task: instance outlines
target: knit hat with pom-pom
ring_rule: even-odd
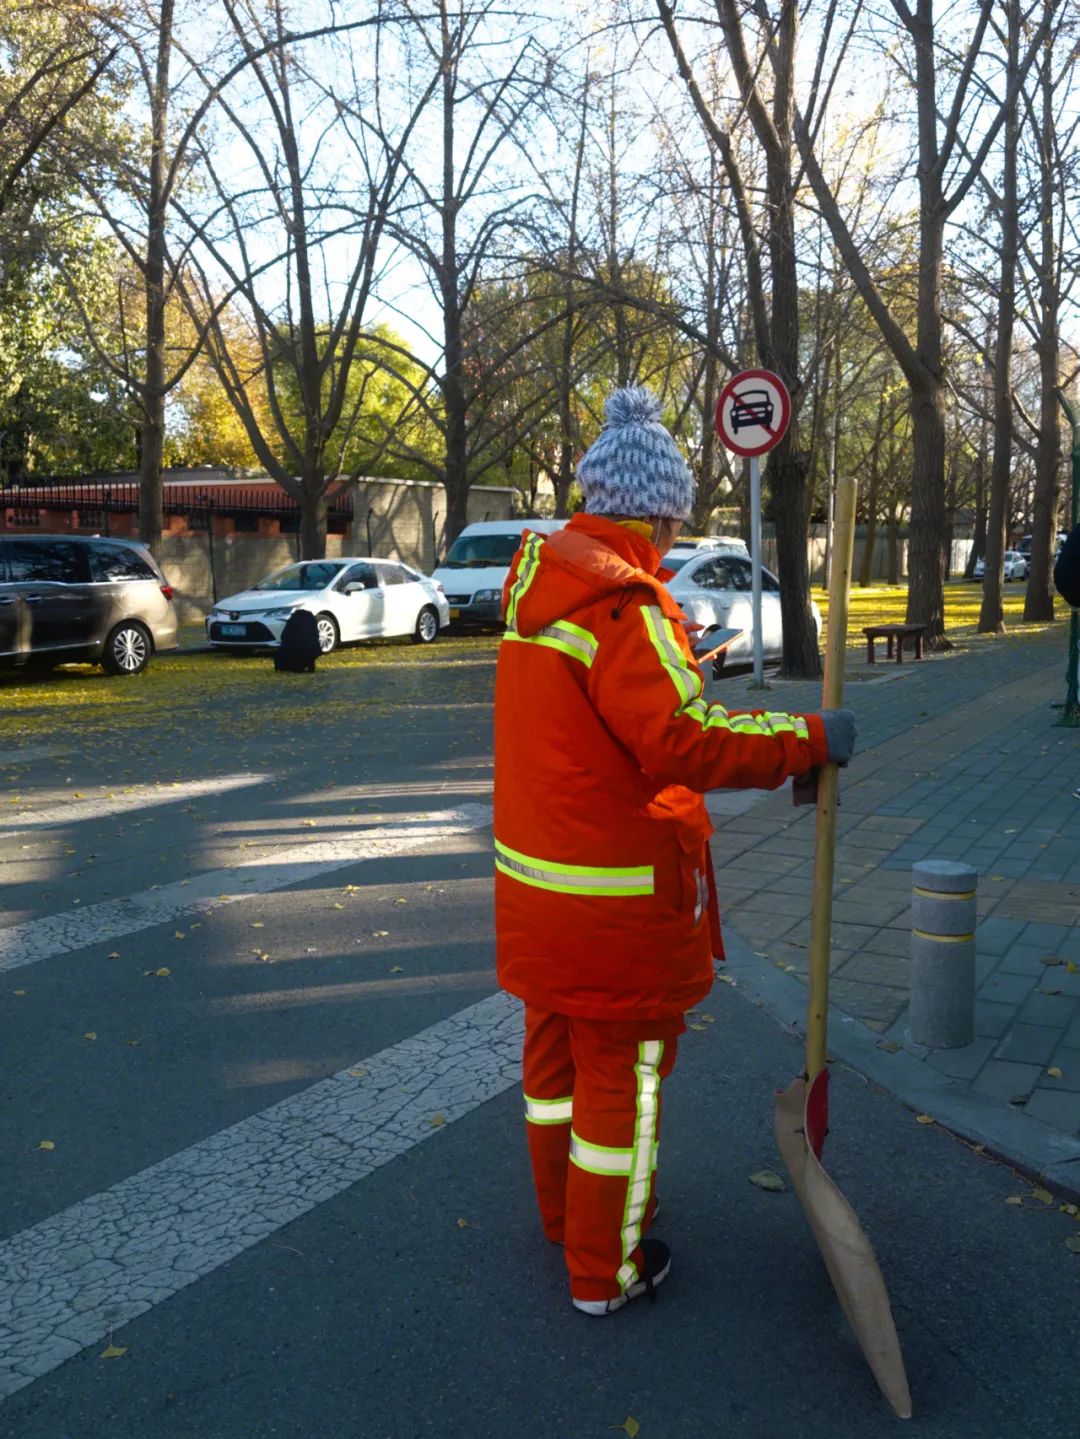
[[[648,518],[654,517],[686,520],[691,514],[695,483],[681,454],[668,430],[660,423],[661,405],[648,389],[639,386],[615,390],[606,403],[606,422],[598,438],[578,462],[577,477],[585,498],[585,508],[592,514]]]

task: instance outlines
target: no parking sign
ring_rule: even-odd
[[[754,686],[763,687],[761,485],[758,457],[774,448],[786,433],[791,417],[791,397],[782,379],[773,372],[761,368],[739,372],[727,382],[717,402],[715,424],[720,439],[727,449],[749,460],[750,486]]]
[[[717,402],[715,424],[718,435],[726,448],[744,457],[753,458],[770,451],[781,440],[789,425],[791,414],[791,399],[785,384],[775,373],[761,368],[741,372],[732,377],[725,386]]]

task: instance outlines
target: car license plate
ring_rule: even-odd
[[[452,620],[460,617],[460,608],[455,608],[453,607],[449,609],[449,618]]]
[[[246,626],[239,624],[221,624],[220,629],[223,636],[230,636],[241,637],[246,634]]]

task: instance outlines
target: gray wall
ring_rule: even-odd
[[[434,568],[443,542],[443,520],[447,509],[443,487],[420,482],[366,481],[358,485],[354,500],[353,534],[327,536],[327,556],[372,556],[399,560],[429,574]],[[244,589],[296,558],[296,536],[267,537],[243,533],[214,536],[213,555],[217,597],[222,598]],[[174,591],[180,623],[201,621],[214,600],[209,539],[205,533],[163,537],[160,560]],[[468,515],[470,522],[511,517],[513,510],[513,490],[491,487],[474,487],[469,496]]]

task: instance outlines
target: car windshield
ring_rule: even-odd
[[[462,535],[454,542],[443,565],[448,569],[487,567],[508,568],[521,543],[521,535],[517,533],[490,533],[484,534]]]
[[[662,560],[662,568],[672,572],[677,572],[691,560],[697,557],[696,554],[683,554],[677,555],[669,552]]]
[[[317,561],[293,565],[259,582],[254,588],[259,591],[283,592],[288,591],[319,591],[328,587],[342,570],[342,564],[334,562]]]

